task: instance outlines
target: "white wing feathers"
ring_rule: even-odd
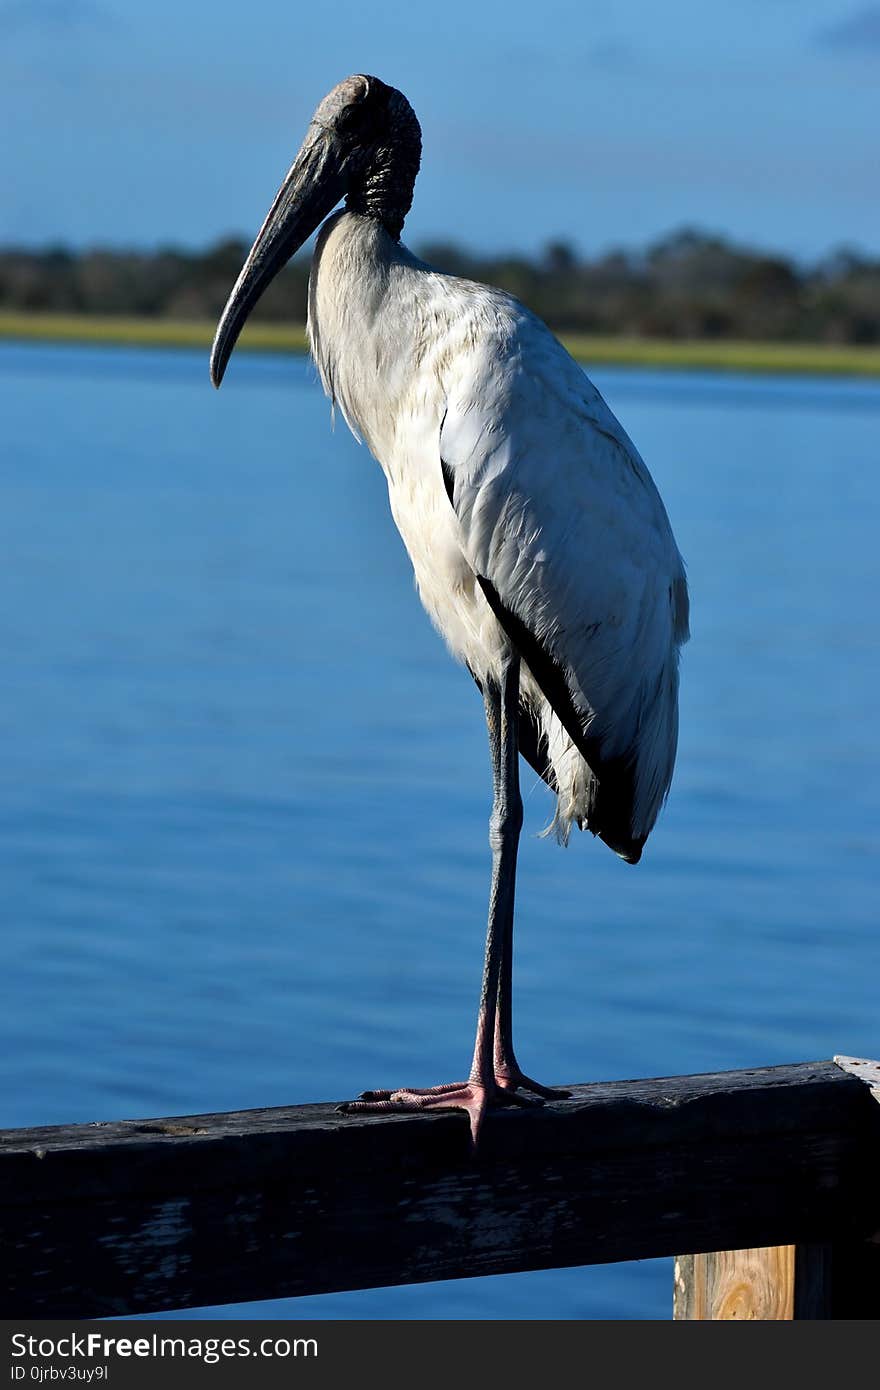
[[[422,601],[453,652],[482,680],[499,657],[499,625],[523,656],[521,746],[558,794],[557,829],[564,840],[572,823],[588,826],[626,858],[636,859],[670,785],[677,738],[677,652],[687,633],[687,593],[683,568],[660,497],[639,455],[597,392],[543,323],[503,292],[433,271],[388,237],[378,223],[344,211],[327,221],[318,240],[310,285],[309,333],[324,386],[385,470],[394,519],[410,554]]]
[[[626,838],[626,826],[608,826],[608,798],[602,813],[603,767],[609,780],[625,772],[630,837],[640,845],[653,825],[671,782],[677,739],[678,646],[688,637],[688,604],[684,569],[662,500],[642,459],[599,393],[543,324],[522,310],[501,341],[485,340],[466,356],[461,374],[447,378],[447,406],[440,437],[441,458],[467,561],[563,675],[581,730],[574,729],[558,707],[555,711],[601,784],[582,819],[605,838]],[[553,743],[553,728],[544,727],[548,745]]]

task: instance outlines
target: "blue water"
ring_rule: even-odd
[[[4,965],[0,1019],[0,1123],[7,1126],[206,1111],[341,1098],[378,1084],[427,1084],[461,1074],[469,1059],[482,953],[487,877],[488,770],[480,698],[468,675],[453,665],[417,604],[408,561],[389,517],[380,470],[330,413],[305,361],[236,356],[221,394],[210,391],[204,354],[2,345],[0,495],[2,726],[0,832]],[[638,870],[621,865],[600,843],[578,835],[567,853],[537,836],[550,815],[550,796],[528,770],[519,895],[515,1011],[521,1059],[531,1073],[554,1082],[669,1074],[878,1052],[876,894],[880,848],[877,603],[880,586],[880,388],[868,384],[596,370],[593,376],[650,462],[690,568],[694,638],[684,655],[681,747],[672,797]],[[668,1316],[672,1288],[667,1260],[250,1305],[238,1315],[379,1318],[640,1318]]]

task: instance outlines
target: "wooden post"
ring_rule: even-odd
[[[796,1315],[796,1250],[810,1250],[815,1247],[786,1245],[682,1256],[676,1259],[674,1273],[674,1319],[681,1320],[793,1320]]]
[[[674,1318],[678,1320],[800,1320],[875,1319],[880,1313],[880,1246],[873,1240],[766,1247],[677,1257],[674,1269]]]
[[[867,1238],[730,1250],[676,1257],[674,1268],[673,1316],[677,1320],[814,1320],[876,1318],[880,1312],[880,1231]],[[838,1056],[834,1064],[863,1083],[874,1102],[880,1102],[880,1066],[877,1062]],[[868,1175],[855,1171],[851,1181]],[[880,1104],[875,1111],[880,1123]]]

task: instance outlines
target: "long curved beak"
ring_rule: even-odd
[[[210,372],[213,385],[219,388],[230,356],[248,315],[272,280],[347,191],[347,184],[338,147],[326,127],[312,124],[300,150],[276,197],[233,288],[218,325],[211,353]]]

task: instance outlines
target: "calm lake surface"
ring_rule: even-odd
[[[452,663],[417,602],[408,560],[389,516],[381,470],[330,413],[306,361],[234,356],[222,393],[210,390],[205,354],[0,345],[3,756],[0,765],[3,956],[0,1124],[9,1126],[159,1115],[344,1098],[368,1086],[452,1080],[469,1064],[486,920],[489,783],[481,700],[467,673]],[[548,1083],[661,1075],[879,1052],[877,887],[880,846],[877,603],[880,586],[880,386],[871,384],[599,370],[591,374],[647,458],[690,568],[694,638],[684,654],[681,749],[671,799],[637,870],[621,865],[600,842],[575,834],[568,852],[537,836],[550,817],[550,793],[525,769],[526,820],[519,881],[515,1016],[523,1066]],[[228,1315],[345,1318],[667,1318],[671,1307],[671,1261],[654,1261],[249,1305]]]

